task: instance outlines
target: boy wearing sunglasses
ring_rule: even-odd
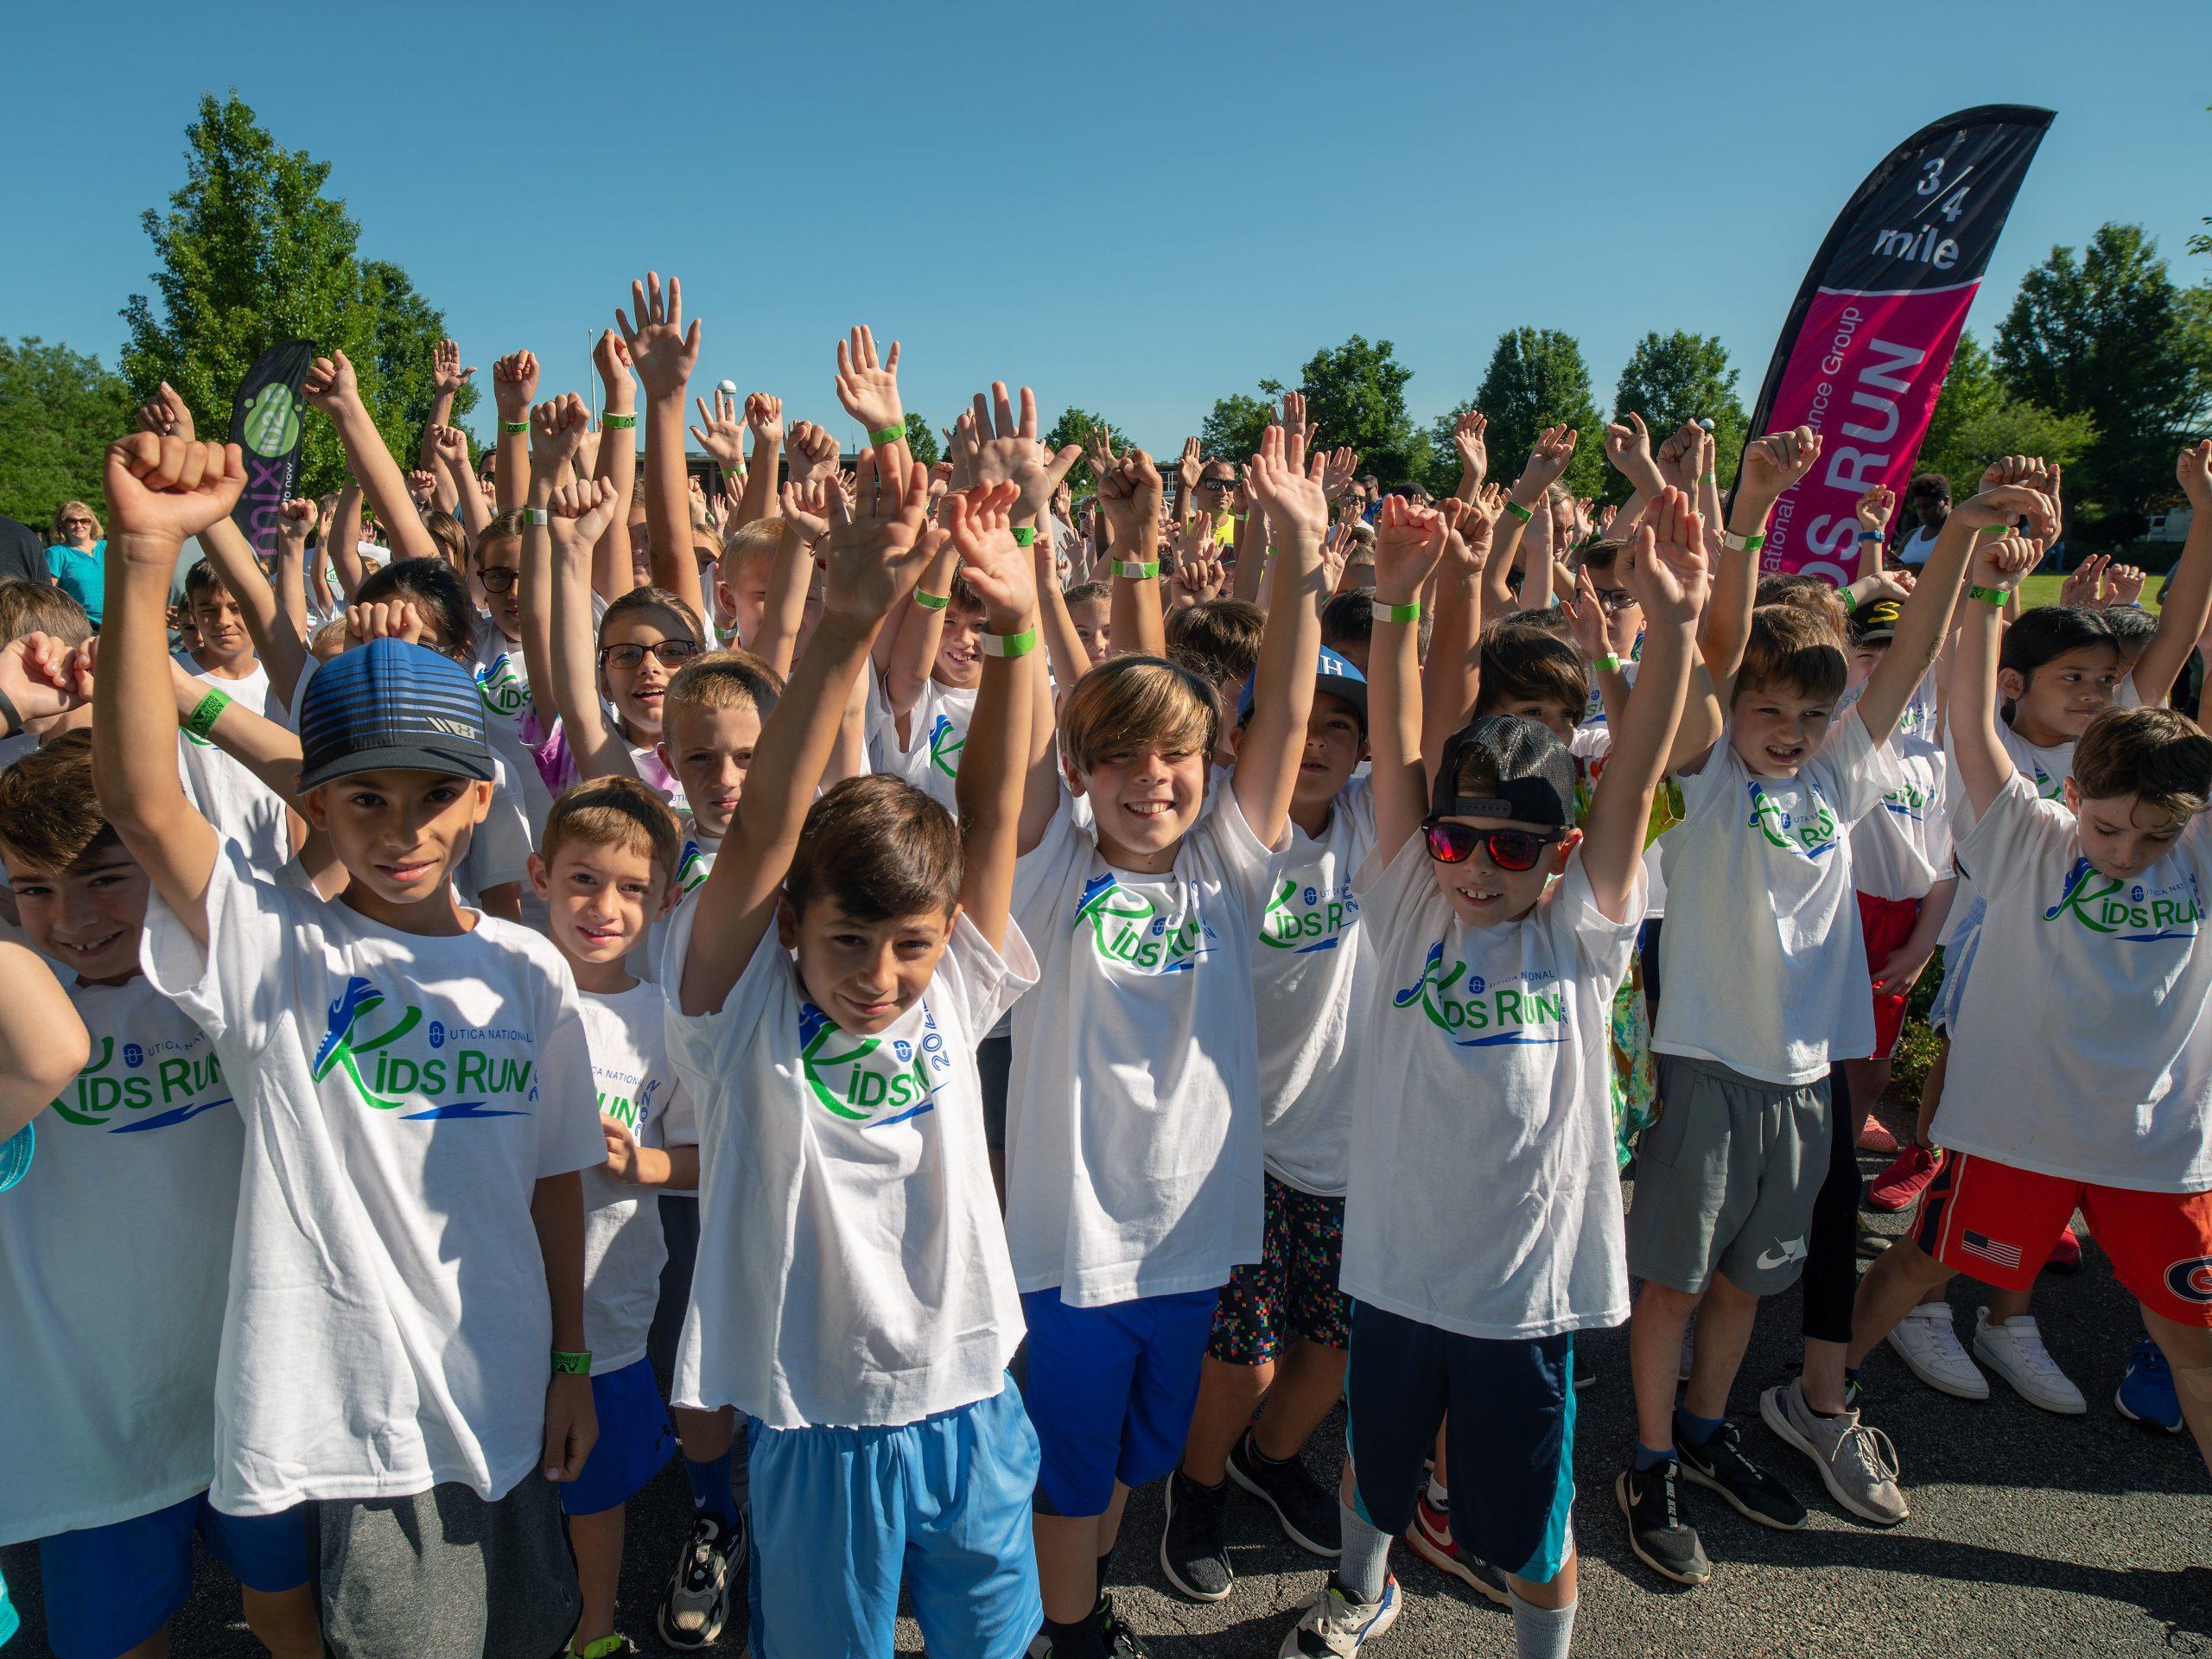
[[[1399,1611],[1388,1545],[1414,1522],[1425,1455],[1449,1412],[1448,1485],[1484,1497],[1453,1515],[1459,1547],[1503,1570],[1522,1656],[1564,1656],[1571,1638],[1577,1580],[1569,1516],[1573,1489],[1573,1332],[1620,1323],[1629,1310],[1607,1076],[1610,1002],[1628,967],[1643,911],[1643,831],[1687,697],[1707,575],[1700,521],[1680,491],[1664,490],[1637,528],[1631,579],[1647,616],[1646,654],[1583,829],[1574,829],[1574,772],[1568,747],[1541,721],[1514,715],[1481,716],[1446,741],[1432,783],[1421,765],[1417,599],[1446,546],[1440,515],[1391,499],[1381,518],[1370,701],[1376,849],[1354,881],[1370,970],[1355,997],[1356,1098],[1368,1115],[1351,1147],[1341,1287],[1354,1300],[1347,1435],[1357,1452],[1340,1491],[1341,1560],[1281,1650],[1286,1655],[1351,1655],[1383,1633]]]

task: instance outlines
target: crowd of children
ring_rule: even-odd
[[[887,1655],[903,1593],[932,1653],[1003,1659],[1142,1655],[1109,1590],[1130,1489],[1166,1481],[1160,1571],[1195,1600],[1236,1594],[1223,1519],[1233,1484],[1331,1570],[1281,1639],[1286,1656],[1363,1651],[1399,1617],[1395,1540],[1508,1608],[1524,1659],[1567,1654],[1576,1613],[1576,1332],[1627,1324],[1636,1427],[1611,1488],[1635,1558],[1682,1585],[1713,1575],[1687,1485],[1778,1529],[1808,1512],[1740,1433],[1730,1399],[1761,1300],[1804,1280],[1802,1374],[1759,1397],[1758,1417],[1848,1513],[1887,1526],[1909,1514],[1898,1451],[1859,1411],[1856,1368],[1885,1340],[1932,1386],[1986,1395],[1977,1357],[2039,1405],[2084,1408],[2037,1335],[2028,1289],[2080,1211],[2145,1319],[2120,1408],[2212,1446],[2212,950],[2201,953],[2212,741],[2164,702],[2212,619],[2212,441],[2178,458],[2195,524],[2155,620],[2096,567],[2056,607],[2018,607],[2060,524],[2059,469],[2009,455],[1914,540],[1912,574],[1886,569],[1889,492],[1864,498],[1856,582],[1760,575],[1768,515],[1823,452],[1808,428],[1753,438],[1725,500],[1709,432],[1604,434],[1630,497],[1600,524],[1559,483],[1581,435],[1547,430],[1510,481],[1491,482],[1483,417],[1459,421],[1459,487],[1383,494],[1313,431],[1295,392],[1249,457],[1046,447],[1028,388],[979,392],[935,467],[912,454],[893,346],[858,327],[836,347],[835,397],[867,437],[856,456],[765,393],[695,404],[728,490],[712,503],[686,474],[686,399],[702,345],[677,283],[648,276],[599,344],[600,417],[516,352],[493,371],[499,432],[479,471],[447,411],[467,374],[448,341],[416,472],[390,455],[342,354],[315,360],[302,392],[344,445],[350,486],[286,506],[272,561],[232,526],[244,467],[165,386],[108,451],[97,613],[60,586],[0,582],[0,856],[18,944],[0,944],[0,1395],[12,1404],[0,1543],[36,1541],[49,1646],[65,1659],[159,1659],[202,1543],[238,1581],[247,1624],[276,1655],[613,1656],[628,1500],[680,1459],[696,1519],[652,1617],[667,1646],[790,1656]],[[1910,990],[1942,948],[1945,1056],[1879,1200],[1919,1205],[1907,1237],[1859,1274],[1859,1168]],[[1960,1272],[1991,1287],[1967,1356],[1941,1290]],[[1317,1481],[1305,1455],[1343,1401],[1342,1480]],[[681,1325],[662,1371],[647,1352],[657,1314]]]

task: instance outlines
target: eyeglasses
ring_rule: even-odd
[[[1230,491],[1236,486],[1235,478],[1214,478],[1209,477],[1199,480],[1198,488],[1219,492]]]
[[[1618,613],[1636,606],[1638,602],[1631,591],[1623,588],[1595,588],[1597,598],[1602,608],[1609,612]]]
[[[1539,832],[1512,830],[1480,830],[1453,819],[1433,818],[1424,821],[1422,830],[1430,858],[1442,863],[1459,864],[1471,857],[1478,845],[1486,845],[1491,861],[1503,871],[1525,872],[1535,868],[1542,858],[1545,847],[1559,840],[1561,831]]]
[[[89,529],[93,527],[94,521],[86,518],[64,518],[60,522],[64,529],[83,528]]]
[[[519,574],[518,567],[488,567],[478,572],[478,581],[487,594],[502,594],[513,590],[517,584]]]
[[[601,665],[632,672],[640,667],[648,651],[664,668],[675,669],[702,649],[696,640],[669,638],[647,645],[630,641],[601,648],[598,654]]]

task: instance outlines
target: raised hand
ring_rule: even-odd
[[[1654,461],[1662,483],[1689,493],[1695,492],[1700,474],[1698,465],[1702,447],[1700,440],[1707,436],[1694,420],[1687,420],[1662,442]]]
[[[912,590],[930,555],[921,546],[927,497],[927,469],[901,461],[902,446],[891,444],[863,453],[855,474],[856,502],[849,506],[841,490],[828,501],[831,530],[817,551],[824,567],[823,612],[870,623],[879,621]]]
[[[1478,572],[1484,565],[1492,545],[1495,525],[1503,509],[1506,494],[1503,487],[1490,482],[1478,487],[1472,501],[1450,497],[1438,506],[1453,536],[1465,546],[1468,556]]]
[[[1703,610],[1710,584],[1711,563],[1701,518],[1694,508],[1693,496],[1669,486],[1647,505],[1636,530],[1630,558],[1622,574],[1648,622],[1694,625]]]
[[[680,281],[671,276],[664,289],[657,272],[649,271],[645,282],[632,283],[635,324],[618,306],[614,321],[648,397],[681,398],[700,354],[700,321],[693,318],[687,333],[683,327]]]
[[[1322,481],[1325,499],[1332,502],[1341,498],[1356,475],[1359,456],[1348,447],[1342,446],[1323,456]]]
[[[1754,499],[1771,503],[1808,473],[1821,454],[1821,436],[1805,425],[1792,431],[1765,435],[1745,446],[1738,488]]]
[[[1577,572],[1574,597],[1560,601],[1560,609],[1569,623],[1573,639],[1585,660],[1594,663],[1608,654],[1610,644],[1605,608],[1586,568]]]
[[[461,368],[458,344],[450,339],[442,339],[433,351],[433,391],[436,395],[448,396],[456,393],[477,371],[474,365]]]
[[[353,367],[343,352],[334,348],[329,357],[316,357],[302,380],[302,393],[310,406],[334,417],[347,408],[360,404],[358,379]]]
[[[2104,595],[2103,581],[2106,571],[2112,563],[2111,555],[2091,555],[2062,582],[2057,602],[2063,606],[2090,609],[2103,609],[2107,602]]]
[[[404,598],[347,606],[346,612],[346,633],[350,645],[363,645],[379,639],[397,639],[410,644],[422,644],[427,626],[413,602]]]
[[[835,391],[842,408],[868,432],[872,444],[879,433],[893,432],[897,439],[905,436],[905,417],[897,380],[900,346],[895,340],[880,359],[871,330],[864,324],[852,328],[849,340],[837,342]]]
[[[181,396],[166,381],[162,381],[156,393],[140,406],[137,414],[141,429],[158,436],[175,436],[190,442],[196,437],[193,417]]]
[[[1580,436],[1574,429],[1560,424],[1543,429],[1513,490],[1517,496],[1546,490],[1563,474],[1573,459]]]
[[[547,507],[552,518],[563,524],[577,544],[587,547],[595,545],[611,524],[619,498],[614,486],[606,479],[590,478],[561,486],[553,491]]]
[[[688,429],[702,448],[714,459],[725,473],[742,472],[744,461],[744,427],[739,417],[739,409],[734,395],[716,389],[711,408],[703,397],[694,397],[703,425],[692,425]]]
[[[840,450],[836,439],[823,428],[803,420],[791,425],[788,439],[788,478],[794,483],[804,484],[818,480],[835,480],[840,467]]]
[[[2137,603],[2146,582],[2146,574],[2139,568],[2126,564],[2116,564],[2111,569],[2112,594],[2110,606],[2131,606]]]
[[[779,501],[785,520],[797,531],[803,541],[812,546],[829,535],[831,498],[843,500],[843,491],[835,472],[834,466],[828,475],[818,474],[803,481],[786,481],[779,487]]]
[[[2012,591],[2041,558],[2041,551],[2030,537],[2010,531],[2002,536],[1980,537],[1974,551],[1969,584]],[[1972,499],[1978,501],[2023,486],[2007,486],[1983,493]]]
[[[1198,439],[1194,436],[1185,439],[1178,463],[1177,471],[1185,501],[1195,489],[1203,472],[1204,460]]]
[[[2177,478],[2193,509],[2197,512],[2212,511],[2212,437],[2184,448],[2177,453],[2176,467]]]
[[[2024,483],[2050,493],[2050,468],[2042,458],[2015,454],[2000,456],[1988,465],[1980,480],[1979,490],[1987,491],[2005,485]]]
[[[1084,457],[1090,467],[1094,479],[1103,480],[1119,463],[1113,449],[1110,433],[1102,425],[1092,427],[1086,432],[1084,442]]]
[[[303,551],[310,531],[316,526],[319,515],[316,504],[312,500],[296,498],[282,502],[279,510],[278,531],[281,544],[295,551]]]
[[[1264,432],[1260,450],[1251,460],[1248,474],[1255,498],[1267,515],[1272,532],[1287,543],[1294,536],[1301,536],[1318,547],[1329,525],[1328,498],[1324,480],[1325,459],[1317,453],[1308,461],[1301,436],[1272,425]]]
[[[436,481],[432,472],[421,469],[411,469],[405,475],[405,483],[409,497],[419,511],[427,512],[435,505]]]
[[[1129,550],[1136,546],[1141,527],[1157,526],[1165,486],[1149,454],[1140,448],[1130,450],[1099,477],[1098,502],[1107,518],[1116,549]]]
[[[2026,518],[2028,534],[2046,537],[2056,532],[2057,519],[2056,506],[2050,496],[2025,484],[2009,484],[1985,490],[1954,507],[1947,523],[1956,522],[1962,528],[1979,531],[2010,528],[2015,518]]]
[[[1461,413],[1453,425],[1452,442],[1460,461],[1463,475],[1478,487],[1487,476],[1488,461],[1486,441],[1487,417],[1478,410],[1470,409]]]
[[[1287,437],[1296,437],[1302,442],[1308,454],[1318,453],[1318,429],[1309,426],[1307,397],[1302,391],[1286,391],[1281,396],[1281,423]]]
[[[433,425],[429,432],[431,448],[442,464],[464,474],[469,471],[470,465],[467,435],[461,429],[445,425]]]
[[[1387,497],[1376,521],[1376,600],[1386,604],[1404,604],[1416,599],[1444,553],[1447,527],[1443,515],[1433,509],[1412,506],[1402,496]]]
[[[543,403],[531,412],[530,437],[533,475],[551,481],[563,465],[573,467],[588,426],[588,412],[579,395],[571,391]]]
[[[525,350],[505,355],[495,361],[493,375],[494,398],[499,421],[511,423],[525,419],[537,388],[539,367],[534,353]]]
[[[1010,519],[1020,495],[1013,483],[1005,481],[946,498],[944,526],[962,560],[963,578],[986,605],[987,624],[994,632],[1012,632],[1027,626],[1037,610],[1036,559],[1014,543]]]
[[[1885,532],[1896,505],[1896,494],[1885,486],[1875,486],[1861,494],[1854,505],[1854,514],[1863,531],[1879,536]]]
[[[1630,410],[1623,420],[1607,425],[1605,445],[1608,462],[1636,489],[1649,495],[1664,487],[1666,481],[1653,454],[1648,429],[1641,415]]]
[[[33,632],[0,646],[0,691],[13,703],[19,716],[27,721],[62,715],[91,699],[90,671],[79,669],[83,648],[73,648],[51,635]],[[86,645],[96,645],[97,636]]]
[[[781,444],[785,436],[782,399],[775,395],[757,392],[747,395],[744,408],[744,420],[757,443]]]
[[[988,402],[980,391],[956,423],[955,443],[972,486],[983,487],[1009,481],[1017,486],[1017,515],[1034,520],[1042,518],[1062,480],[1083,452],[1072,444],[1056,452],[1046,450],[1038,440],[1035,399],[1030,387],[1020,388],[1018,412],[1005,383],[993,382]]]
[[[105,484],[111,537],[141,537],[179,544],[230,514],[245,486],[245,474],[240,448],[139,432],[110,444],[105,459]]]

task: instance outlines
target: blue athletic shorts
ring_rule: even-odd
[[[39,1553],[49,1644],[57,1659],[112,1659],[151,1637],[177,1613],[192,1589],[194,1533],[243,1586],[268,1594],[304,1586],[310,1576],[304,1512],[301,1506],[271,1516],[238,1516],[216,1512],[203,1493],[158,1510],[105,1526],[56,1535],[39,1541]]]
[[[628,1366],[590,1378],[599,1435],[577,1480],[558,1486],[562,1511],[571,1516],[596,1514],[626,1503],[664,1467],[676,1451],[676,1439],[649,1360],[641,1358]]]
[[[1401,1535],[1414,1519],[1425,1459],[1448,1411],[1453,1428],[1447,1444],[1447,1484],[1455,1496],[1452,1517],[1454,1542],[1507,1572],[1535,1583],[1555,1578],[1572,1548],[1573,1449],[1575,1404],[1572,1385],[1572,1336],[1489,1341],[1448,1332],[1359,1303],[1353,1314],[1347,1386],[1347,1440],[1354,1465],[1359,1514],[1389,1535]]]
[[[995,1396],[899,1427],[771,1428],[747,1419],[752,1509],[751,1643],[757,1659],[866,1659],[892,1652],[902,1576],[929,1653],[1018,1659],[1043,1623],[1032,1536],[1030,1500],[1039,1465],[1037,1439],[1010,1378]]]
[[[1073,1517],[1102,1515],[1111,1504],[1115,1482],[1134,1488],[1164,1477],[1178,1465],[1190,1427],[1219,1292],[1216,1289],[1141,1298],[1093,1307],[1069,1307],[1055,1288],[1021,1295],[1028,1333],[1019,1376],[1043,1454],[1035,1503],[1042,1513]]]

